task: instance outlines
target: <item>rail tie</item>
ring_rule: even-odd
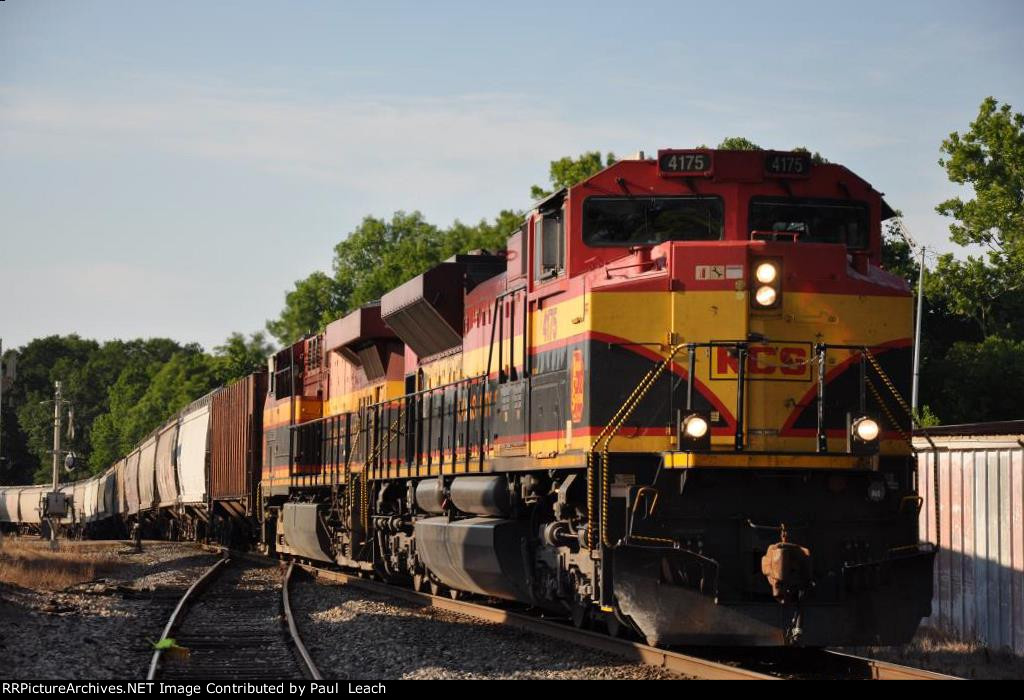
[[[281,581],[280,597],[263,579],[249,577],[253,567],[240,567],[214,586],[212,581],[228,568],[229,562],[253,557],[232,554],[221,559],[192,584],[179,601],[166,626],[152,658],[147,679],[163,678],[233,680],[279,680],[288,678],[322,680],[322,676],[302,641],[293,614],[289,593],[293,567],[289,566]],[[264,558],[258,562],[264,566],[273,561]]]

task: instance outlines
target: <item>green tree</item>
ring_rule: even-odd
[[[181,346],[168,357],[127,364],[107,392],[108,411],[96,417],[93,423],[89,468],[92,473],[100,472],[133,449],[148,433],[172,417],[175,412],[225,381],[223,357],[214,357],[203,352],[197,344]]]
[[[435,226],[427,222],[419,211],[408,213],[398,211],[388,220],[367,216],[357,228],[335,247],[334,268],[336,282],[350,291],[342,311],[349,311],[371,301],[379,299],[381,295],[443,260],[446,252],[443,233]]]
[[[5,448],[7,458],[0,479],[8,483],[24,483],[34,478],[45,482],[50,479],[54,381],[61,381],[63,397],[72,404],[74,412],[74,436],[64,435],[64,447],[83,457],[83,461],[90,460],[94,441],[93,431],[97,418],[109,411],[109,391],[126,368],[147,366],[164,362],[183,347],[170,339],[111,341],[102,344],[70,335],[35,339],[20,349],[18,377],[5,397],[15,409],[5,411],[8,444]],[[84,470],[61,475],[65,478],[78,478],[84,475]]]
[[[121,419],[120,431],[122,454],[131,450],[156,428],[165,423],[175,414],[194,400],[208,393],[222,384],[221,368],[216,358],[201,352],[187,350],[175,354],[169,361],[159,366],[146,386],[141,396],[126,416]]]
[[[469,226],[457,221],[444,233],[445,240],[444,245],[445,252],[449,254],[463,253],[477,249],[481,249],[493,252],[504,250],[506,246],[507,238],[521,227],[525,216],[522,212],[510,210],[503,210],[492,222],[483,219],[474,226]]]
[[[911,288],[916,292],[920,266],[914,255],[914,252],[903,235],[900,222],[901,212],[897,211],[895,217],[885,222],[882,232],[882,267],[889,272],[903,277]]]
[[[968,256],[966,260],[958,260],[951,253],[940,257],[929,293],[944,300],[953,312],[971,318],[977,325],[982,336],[997,334],[1009,337],[1024,337],[1024,325],[1020,313],[1024,307],[1022,292],[1024,288],[1024,115],[1013,112],[1009,104],[1001,105],[990,96],[981,103],[978,115],[965,133],[953,132],[941,145],[943,156],[939,161],[952,182],[969,187],[973,198],[954,197],[941,203],[936,208],[938,212],[953,219],[950,228],[950,240],[962,246],[980,246],[986,251],[983,256]]]
[[[491,221],[484,219],[472,226],[456,221],[448,230],[443,230],[425,220],[420,212],[396,212],[389,220],[368,216],[335,247],[333,278],[318,272],[296,283],[296,288],[286,295],[285,306],[278,318],[267,322],[267,328],[285,347],[307,334],[319,331],[330,322],[368,302],[379,299],[381,295],[453,255],[476,249],[495,251],[504,250],[507,237],[521,226],[523,214],[510,210],[504,210]]]
[[[588,151],[575,158],[568,156],[550,162],[549,175],[551,186],[550,191],[538,185],[531,186],[531,197],[535,200],[543,199],[561,188],[572,186],[593,175],[616,162],[615,154],[609,152],[604,157],[600,151]]]
[[[944,422],[952,424],[1017,419],[1022,415],[1022,397],[1024,393],[1024,341],[990,336],[979,342],[958,341],[954,343],[944,357],[935,360],[929,375],[941,377],[940,381],[930,383],[929,402]]]
[[[250,335],[248,339],[242,334],[237,332],[231,334],[224,343],[214,348],[219,368],[219,373],[222,383],[228,383],[233,380],[247,375],[265,368],[268,356],[273,352],[274,347],[262,332],[256,332]]]
[[[346,308],[351,289],[340,284],[332,277],[318,270],[307,277],[296,282],[294,289],[286,293],[284,307],[278,318],[267,321],[266,328],[282,345],[287,346],[308,334],[315,332],[332,320],[340,316]]]
[[[764,150],[761,146],[744,137],[733,136],[724,138],[716,148],[722,150],[732,150],[749,151]]]

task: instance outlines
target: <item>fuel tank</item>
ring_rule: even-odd
[[[526,524],[517,521],[497,518],[477,517],[451,521],[446,517],[430,517],[416,521],[415,530],[416,552],[429,571],[444,584],[455,589],[506,599],[531,602],[524,563],[528,560],[528,530]]]

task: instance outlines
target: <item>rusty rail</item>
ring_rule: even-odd
[[[167,639],[178,625],[188,605],[190,605],[193,597],[208,586],[215,576],[222,572],[231,559],[224,550],[225,555],[205,571],[197,580],[192,583],[178,602],[167,623],[161,635],[160,641]],[[155,680],[164,649],[160,648],[155,648],[147,676],[147,681]]]
[[[291,640],[302,662],[304,672],[311,680],[322,680],[323,678],[302,640],[295,622],[290,603],[289,589],[295,562],[289,562],[282,584],[282,603],[285,620],[289,630]]]

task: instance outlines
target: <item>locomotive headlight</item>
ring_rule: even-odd
[[[878,438],[880,431],[878,423],[874,420],[868,417],[861,417],[854,422],[853,429],[857,438],[865,442],[872,442]]]
[[[758,264],[755,270],[755,277],[758,282],[765,285],[770,285],[778,278],[778,269],[776,265],[770,262],[763,262]]]
[[[710,418],[708,414],[693,410],[679,411],[678,422],[678,441],[679,449],[686,451],[705,451],[710,450],[711,441],[710,424]]]
[[[753,309],[763,311],[777,308],[781,305],[782,287],[782,260],[778,258],[759,258],[751,261],[748,283],[753,293],[750,298],[750,304]]]
[[[755,297],[756,302],[761,306],[765,307],[769,307],[775,304],[777,297],[777,293],[773,286],[765,285],[760,287],[756,290]]]
[[[692,414],[685,419],[683,425],[684,433],[689,437],[695,439],[699,439],[705,436],[709,428],[708,422],[702,417],[696,414]]]
[[[848,450],[851,454],[866,455],[876,454],[879,450],[881,429],[878,421],[869,416],[848,414],[847,424],[848,428],[848,435],[847,444]]]

